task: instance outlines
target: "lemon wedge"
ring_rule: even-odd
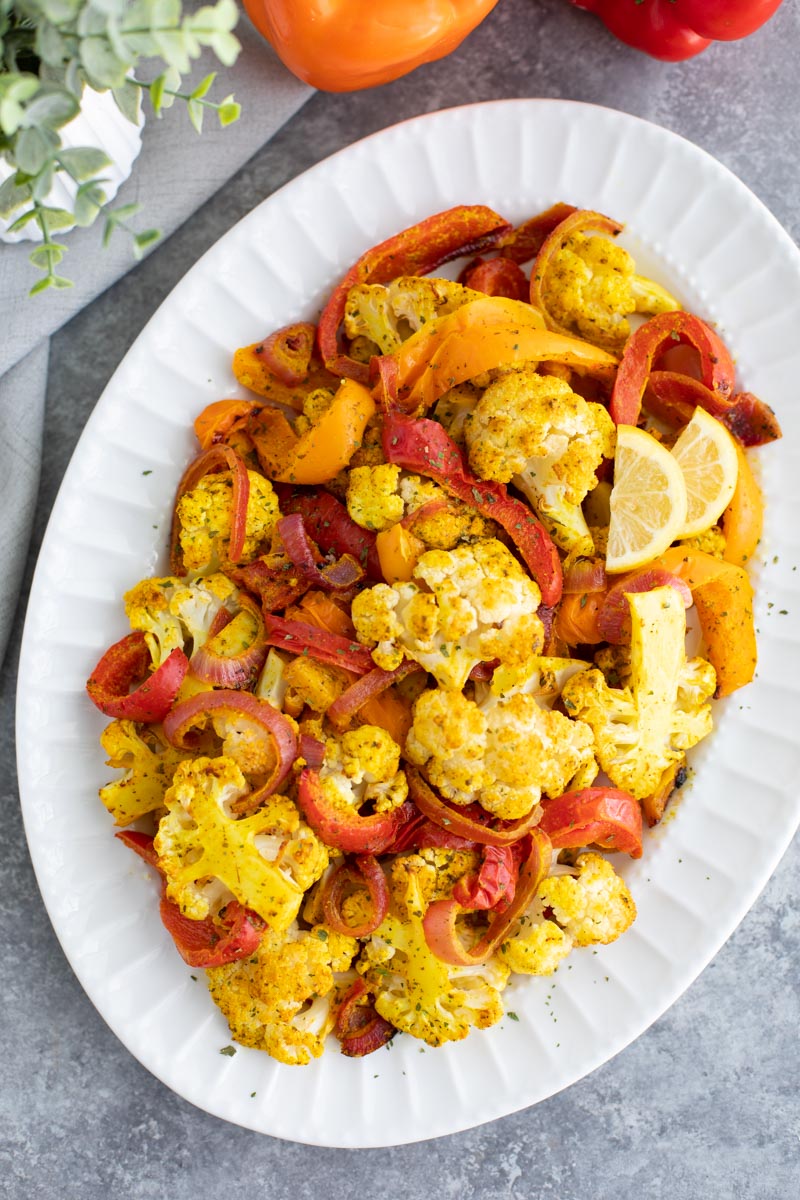
[[[738,477],[738,458],[734,439],[725,427],[703,409],[698,407],[689,423],[680,434],[672,450],[672,454],[682,471],[686,486],[688,504],[686,521],[678,536],[682,538],[694,536],[707,530],[717,521],[733,497]]]
[[[681,533],[686,523],[687,505],[687,491],[683,473],[677,459],[649,433],[631,425],[620,425],[618,429],[613,485],[610,497],[610,516],[606,568],[609,573],[618,573],[640,567],[664,552]]]

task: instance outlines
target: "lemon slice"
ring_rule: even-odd
[[[638,568],[665,551],[681,532],[686,522],[687,494],[682,470],[676,458],[650,434],[633,426],[622,425],[618,427],[613,486],[610,497],[610,517],[606,569],[611,574]]]
[[[672,449],[672,454],[680,466],[686,485],[688,506],[686,521],[678,536],[682,538],[696,535],[710,528],[719,518],[732,499],[738,477],[738,458],[733,437],[723,425],[703,409],[698,407],[689,423],[681,433]]]

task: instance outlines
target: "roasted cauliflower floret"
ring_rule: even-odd
[[[546,879],[540,887],[538,899],[545,908],[552,911],[554,919],[579,946],[611,943],[629,928],[636,916],[636,906],[624,881],[618,876],[609,862],[596,853],[589,852],[580,854],[576,860],[577,876],[566,874],[554,875]]]
[[[236,819],[230,805],[250,790],[235,760],[224,756],[213,760],[203,757],[182,763],[176,770],[172,785],[163,799],[168,813],[161,819],[154,843],[169,895],[191,919],[203,920],[218,905],[233,897],[259,914],[273,931],[286,929],[296,916],[305,892],[328,866],[327,849],[302,820],[292,800],[273,794],[255,814]]]
[[[685,655],[685,616],[682,598],[670,586],[629,595],[632,629],[628,685],[610,687],[600,669],[594,669],[574,675],[565,686],[561,697],[566,711],[589,724],[594,730],[598,762],[615,786],[627,790],[638,799],[644,799],[655,791],[664,772],[672,763],[681,762],[686,751],[712,731],[710,700],[717,684],[713,666],[699,657],[687,662]]]
[[[549,314],[558,325],[599,346],[612,350],[621,350],[631,331],[627,317],[635,312],[650,314],[677,310],[682,306],[663,287],[637,274],[633,258],[622,246],[606,237],[577,232],[568,237],[556,252],[549,266],[543,288],[544,300]]]
[[[348,969],[358,947],[354,939],[317,927],[305,932],[293,927],[288,934],[268,930],[255,954],[251,958],[207,970],[210,994],[229,1023],[232,1037],[241,1044],[266,1051],[277,1060],[288,1065],[304,1065],[323,1054],[326,1037],[335,1023],[338,994],[336,975]]]
[[[451,497],[438,485],[417,475],[407,475],[393,464],[381,464],[350,469],[347,496],[348,513],[363,528],[378,531],[386,530],[434,501],[442,503],[414,521],[414,533],[428,548],[451,549],[461,541],[489,537],[494,531],[494,525],[467,505]]]
[[[681,545],[690,548],[696,549],[720,559],[724,558],[726,546],[726,538],[720,526],[714,525],[696,536],[682,540]]]
[[[615,426],[605,407],[576,395],[565,381],[554,376],[538,374],[532,366],[506,374],[488,386],[464,425],[470,464],[481,478],[513,483],[527,497],[560,548],[576,555],[591,555],[594,551],[593,540],[580,505],[596,482],[596,471],[603,459],[614,456]]]
[[[400,468],[392,464],[381,464],[376,466],[355,467],[350,471],[347,492],[347,506],[349,514],[356,523],[369,530],[380,531],[387,529],[402,519],[404,514],[404,502],[397,490],[400,476]]]
[[[304,397],[302,412],[298,416],[294,424],[295,433],[300,437],[309,431],[321,418],[331,405],[334,397],[334,392],[325,388],[318,388],[313,390]]]
[[[320,776],[323,792],[336,805],[358,808],[368,801],[373,801],[375,810],[381,812],[390,811],[403,803],[409,794],[405,774],[400,768],[400,748],[387,731],[377,726],[364,725],[346,732],[338,738],[331,737],[326,740],[325,757]]]
[[[212,622],[223,607],[232,614],[236,609],[238,600],[238,589],[225,575],[218,573],[190,582],[172,577],[144,579],[124,595],[126,614],[133,630],[144,632],[154,666],[160,665],[173,650],[179,648],[191,655],[206,642]]]
[[[549,975],[554,973],[573,947],[573,937],[553,921],[541,917],[541,905],[538,896],[535,904],[520,920],[516,930],[500,947],[501,961],[513,972],[532,975]]]
[[[501,993],[509,978],[508,968],[495,956],[482,966],[449,966],[436,957],[428,947],[422,922],[428,903],[425,898],[423,878],[430,875],[431,866],[419,854],[397,858],[392,865],[390,887],[392,910],[367,944],[358,967],[375,994],[375,1010],[397,1028],[434,1046],[465,1038],[472,1027],[485,1028],[495,1024],[503,1015]]]
[[[402,276],[385,286],[378,284],[362,284],[352,287],[348,293],[344,321],[345,334],[351,339],[362,338],[371,343],[375,354],[390,354],[414,332],[438,317],[448,314],[469,301],[479,298],[480,294],[448,279],[430,277]]]
[[[180,547],[187,572],[199,574],[215,570],[226,558],[231,535],[233,485],[231,471],[205,475],[196,487],[182,496],[177,505]],[[246,534],[241,562],[252,562],[270,540],[275,525],[280,516],[277,498],[269,481],[255,471],[248,471],[250,485],[246,521]]]
[[[431,550],[420,556],[411,583],[381,584],[362,592],[353,600],[352,615],[359,641],[373,648],[375,664],[390,671],[400,665],[407,654],[433,673],[442,687],[460,691],[473,667],[482,661],[519,662],[541,650],[545,635],[537,612],[542,594],[507,548],[494,538],[450,550]]]
[[[125,770],[123,776],[100,789],[100,798],[119,826],[124,826],[162,806],[166,790],[170,785],[178,764],[189,756],[187,751],[176,750],[157,734],[159,727],[145,726],[139,729],[134,722],[127,720],[114,720],[106,727],[101,736],[101,743],[108,756],[107,766]]]
[[[488,812],[505,819],[516,819],[529,813],[540,801],[542,794],[553,797],[563,794],[574,779],[576,786],[587,786],[597,774],[593,751],[593,735],[588,725],[540,707],[533,696],[517,693],[502,697],[491,697],[480,706],[460,693],[432,689],[423,693],[414,704],[412,725],[405,748],[408,760],[421,768],[433,786],[455,804],[466,805],[478,801]]]

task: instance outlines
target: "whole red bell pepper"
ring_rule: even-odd
[[[762,26],[778,8],[783,0],[569,0],[574,6],[597,14],[609,30],[623,42],[654,57],[667,61],[680,61],[699,54],[715,40],[734,40],[746,37]]]

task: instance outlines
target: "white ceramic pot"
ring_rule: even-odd
[[[60,130],[63,147],[91,147],[103,150],[112,162],[103,172],[103,188],[109,200],[113,198],[124,181],[130,175],[133,164],[141,148],[141,125],[135,126],[118,109],[111,92],[98,93],[86,87],[81,102],[81,112]],[[63,171],[58,173],[46,201],[50,205],[71,209],[77,186]],[[31,221],[16,233],[7,232],[18,213],[6,221],[0,218],[0,241],[15,242],[26,240],[41,240],[41,232],[36,222]],[[0,184],[12,173],[7,163],[0,159]]]

